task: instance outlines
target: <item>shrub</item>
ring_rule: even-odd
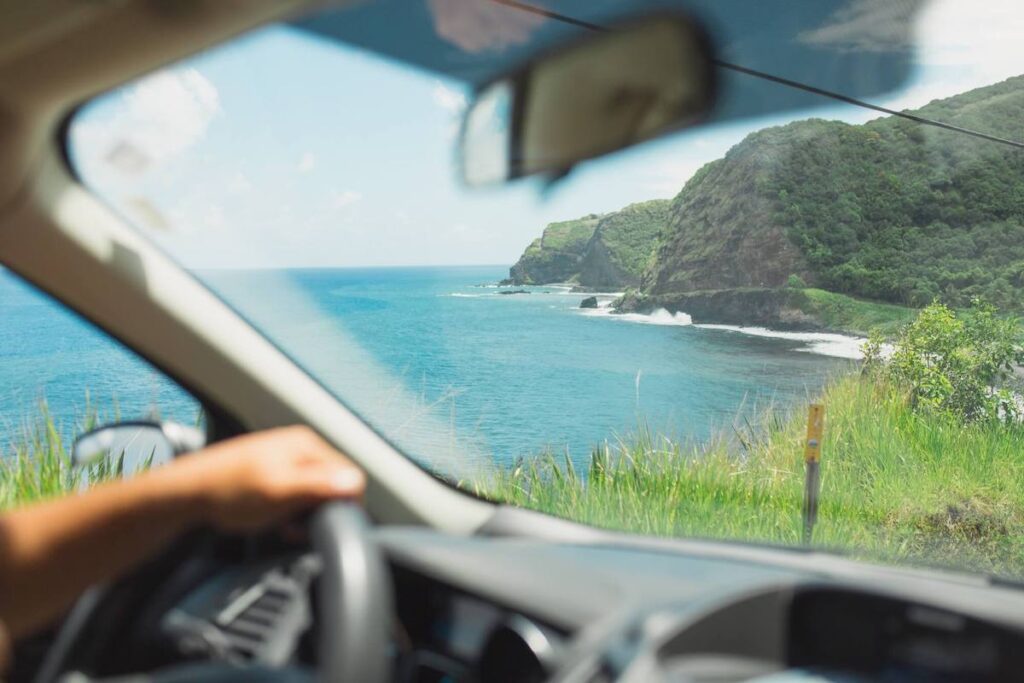
[[[1024,362],[1024,344],[1018,319],[997,317],[994,307],[975,298],[971,308],[959,315],[942,303],[934,303],[924,308],[915,320],[903,330],[893,345],[888,361],[883,361],[884,345],[879,337],[873,335],[864,346],[866,371],[883,374],[907,390],[913,407],[946,413],[964,421],[993,420],[1014,421],[1020,417],[1020,409],[1014,395],[1006,386],[1015,365]]]
[[[799,275],[795,274],[791,274],[787,279],[786,285],[788,288],[799,289],[803,289],[807,287],[806,282]]]

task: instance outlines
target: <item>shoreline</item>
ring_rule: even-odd
[[[655,309],[649,313],[619,312],[609,305],[599,306],[597,308],[577,309],[581,315],[596,318],[603,318],[638,324],[685,327],[796,342],[804,344],[805,348],[794,349],[794,351],[859,361],[863,358],[862,345],[868,339],[862,336],[829,331],[791,330],[782,330],[756,325],[739,325],[716,323],[694,323],[691,316],[683,311],[671,312],[664,308]]]

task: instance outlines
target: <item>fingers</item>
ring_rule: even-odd
[[[361,470],[311,430],[302,427],[278,429],[254,434],[219,444],[194,461],[198,468],[191,473],[191,478],[200,480],[209,493],[211,522],[224,530],[246,531],[259,529],[313,506],[334,499],[361,499],[366,486],[366,478]]]
[[[291,474],[289,492],[297,497],[311,497],[317,499],[360,498],[365,490],[366,480],[362,472],[352,464],[331,462],[296,468]]]

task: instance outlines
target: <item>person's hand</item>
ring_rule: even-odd
[[[365,478],[360,469],[311,430],[304,427],[287,427],[248,435],[225,441],[193,454],[185,456],[163,468],[182,485],[198,495],[205,521],[224,531],[233,532],[253,531],[283,520],[305,509],[333,499],[359,499],[365,490]]]

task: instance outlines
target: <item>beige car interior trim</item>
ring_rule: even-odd
[[[92,2],[41,2],[46,5],[89,6],[89,10],[78,8],[77,23],[65,16],[50,27],[42,13],[27,12],[25,37],[0,49],[0,138],[0,263],[37,284],[242,421],[246,428],[257,429],[301,422],[310,424],[366,469],[370,484],[365,504],[372,516],[382,523],[423,524],[453,533],[471,533],[489,518],[495,507],[455,490],[420,469],[377,434],[224,303],[141,236],[79,184],[65,167],[58,138],[60,118],[83,98],[292,11],[304,3],[255,0],[112,0]],[[13,30],[5,24],[0,37]]]

